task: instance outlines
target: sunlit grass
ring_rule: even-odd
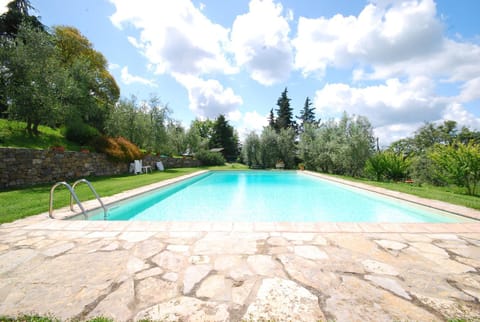
[[[25,131],[26,126],[26,122],[11,121],[4,119],[0,119],[0,147],[16,147],[36,149],[47,149],[53,146],[62,146],[66,148],[66,150],[77,151],[82,147],[75,143],[69,141],[65,138],[60,129],[55,129],[45,126],[39,126],[40,136],[31,136]]]
[[[110,196],[124,191],[141,187],[150,184],[192,173],[203,169],[218,170],[244,170],[248,167],[235,163],[222,166],[191,168],[182,168],[168,169],[162,172],[156,171],[147,174],[139,175],[134,175],[128,174],[119,176],[99,177],[95,177],[87,178],[101,197]],[[9,222],[48,211],[51,184],[26,188],[0,192],[0,223]],[[57,209],[68,205],[69,201],[69,193],[66,187],[60,186],[55,190],[54,201],[54,208]],[[94,197],[86,184],[77,186],[75,191],[81,201],[93,199]]]
[[[401,182],[379,182],[365,179],[353,178],[345,176],[337,176],[344,179],[367,184],[395,191],[397,191],[429,199],[438,200],[453,204],[464,206],[475,209],[480,209],[480,196],[470,196],[465,193],[465,189],[453,186],[442,187],[425,184],[421,185]]]

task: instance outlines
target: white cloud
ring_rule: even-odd
[[[245,66],[251,77],[258,82],[264,85],[271,85],[287,79],[292,68],[293,62],[293,56],[292,47],[288,36],[290,29],[288,20],[293,17],[293,13],[289,10],[286,17],[282,16],[283,8],[281,4],[276,4],[271,0],[251,0],[249,4],[249,12],[245,14],[237,16],[232,26],[231,39],[231,49],[234,53],[237,63],[241,66]]]
[[[121,67],[120,65],[113,63],[109,63],[108,66],[108,68],[110,71],[115,70]]]
[[[211,79],[205,80],[195,76],[180,74],[174,74],[175,79],[187,89],[190,103],[189,108],[194,112],[196,116],[208,118],[214,118],[221,114],[229,115],[229,113],[235,112],[243,102],[242,98],[234,93],[234,91],[230,88],[225,88],[216,80]]]
[[[389,125],[387,124],[408,123],[419,121],[430,121],[439,119],[441,114],[447,103],[445,98],[437,98],[434,92],[434,83],[430,79],[423,77],[417,77],[403,83],[397,79],[389,79],[383,84],[365,87],[352,87],[346,84],[327,84],[322,89],[317,91],[315,95],[314,103],[320,116],[333,117],[345,111],[350,114],[363,115],[368,117],[374,127]]]
[[[0,15],[4,13],[8,10],[7,5],[11,0],[0,0]]]
[[[459,96],[459,101],[464,102],[468,102],[480,99],[480,77],[479,77],[472,79],[462,85],[462,90]]]
[[[128,0],[109,0],[115,5],[116,11],[110,18],[113,24],[120,29],[129,24],[140,31],[140,38],[129,37],[129,42],[141,51],[152,65],[154,65],[156,73],[178,73],[198,75],[204,73],[218,72],[231,73],[236,71],[228,61],[224,48],[228,45],[228,29],[212,22],[197,8],[188,0],[165,1],[145,0],[132,1]]]
[[[268,125],[268,120],[267,115],[263,115],[259,114],[255,109],[254,111],[246,112],[238,121],[236,126],[235,126],[237,130],[239,135],[240,141],[244,141],[247,135],[253,131],[260,135],[263,129]]]
[[[391,143],[406,137],[408,136],[412,136],[416,130],[425,124],[422,122],[416,122],[414,123],[408,123],[410,124],[401,123],[389,125],[378,127],[374,129],[374,136],[379,138],[379,144],[380,148],[388,147]]]
[[[153,87],[154,87],[158,86],[151,80],[146,79],[139,76],[136,76],[129,73],[128,68],[127,66],[126,66],[122,68],[121,73],[121,80],[124,84],[129,85],[135,83],[137,83]]]
[[[382,2],[368,4],[357,17],[353,16],[346,17],[338,14],[329,19],[322,17],[315,19],[300,17],[297,36],[293,41],[296,51],[295,66],[305,74],[316,73],[323,75],[327,66],[344,67],[349,67],[355,64],[375,64],[386,65],[401,61],[407,61],[415,57],[424,57],[440,49],[442,44],[442,25],[436,17],[436,9],[433,0],[412,0],[408,1],[390,1],[387,6]]]
[[[473,129],[480,129],[480,119],[468,111],[460,104],[455,102],[448,105],[444,113],[443,118],[445,120],[452,120],[456,121],[459,126],[466,126]]]

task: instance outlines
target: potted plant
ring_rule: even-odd
[[[299,170],[303,171],[304,169],[305,171],[305,167],[304,163],[299,163],[298,166]]]
[[[53,151],[63,153],[65,151],[65,147],[60,145],[55,145],[50,148]]]

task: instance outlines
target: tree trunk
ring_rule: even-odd
[[[33,135],[32,130],[32,123],[30,119],[27,119],[27,125],[25,130],[26,130],[30,137],[34,136]]]
[[[33,133],[35,136],[39,136],[40,133],[38,129],[39,123],[40,122],[34,122],[33,127]]]

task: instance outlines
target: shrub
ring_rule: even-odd
[[[99,131],[95,128],[89,125],[82,122],[81,120],[77,122],[71,122],[66,125],[65,134],[66,138],[71,141],[78,143],[81,145],[89,144],[96,138],[100,136]]]
[[[122,137],[117,138],[105,137],[102,136],[97,138],[93,143],[95,150],[100,153],[104,153],[112,159],[118,161],[123,161],[130,162],[136,159],[142,158],[142,154],[137,146],[128,140]]]
[[[207,166],[224,165],[226,161],[222,154],[221,154],[217,152],[213,152],[205,150],[202,150],[195,153],[195,156],[202,164],[203,165]]]
[[[364,170],[367,175],[368,176],[378,181],[381,181],[385,178],[389,180],[399,181],[407,177],[409,168],[411,163],[409,159],[402,156],[391,151],[382,151],[384,152],[379,152],[368,159]]]

